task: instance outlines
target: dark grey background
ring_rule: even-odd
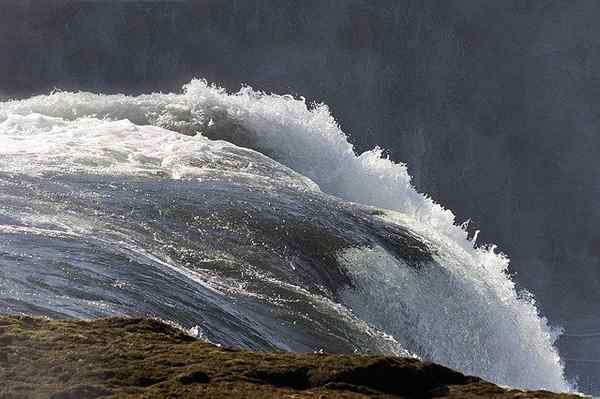
[[[600,168],[596,162],[600,151],[600,1],[460,0],[456,1],[392,0],[207,1],[134,2],[1,0],[0,4],[0,97],[23,97],[57,88],[129,93],[175,90],[193,77],[203,77],[235,90],[244,82],[262,90],[302,95],[327,104],[360,151],[380,144],[394,160],[406,162],[418,188],[453,210],[461,221],[472,218],[472,227],[482,229],[481,241],[497,243],[512,258],[511,270],[520,286],[534,292],[541,308],[553,324],[564,326],[569,334],[559,343],[571,376],[580,374],[583,386],[593,390],[594,379],[600,379],[600,337],[579,335],[600,331],[600,208]]]

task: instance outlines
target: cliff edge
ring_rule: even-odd
[[[412,359],[375,356],[318,354],[262,353],[218,347],[195,339],[174,328],[155,320],[114,318],[90,321],[50,320],[13,316],[2,316],[0,322],[0,399],[35,398],[70,399],[107,398],[175,398],[201,397],[218,398],[411,398],[441,397],[452,398],[575,398],[579,396],[538,391],[507,390],[475,377],[467,376],[439,365]]]

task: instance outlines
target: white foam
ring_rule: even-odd
[[[187,178],[210,179],[215,172],[221,178],[227,173],[252,180],[256,184],[277,180],[286,184],[309,189],[318,189],[313,182],[265,156],[249,149],[243,149],[223,141],[211,141],[201,136],[186,136],[160,127],[145,125],[136,125],[127,119],[114,121],[85,117],[70,121],[62,118],[33,113],[28,115],[10,114],[0,123],[0,171],[24,173],[30,175],[46,174],[50,172],[78,174],[84,173],[97,174],[150,176],[167,175],[174,179]]]
[[[267,95],[244,86],[238,93],[231,94],[202,80],[194,80],[185,86],[183,94],[167,94],[157,93],[135,97],[123,95],[101,95],[89,93],[54,92],[50,95],[33,97],[26,100],[0,103],[0,121],[10,119],[13,114],[26,115],[33,113],[69,120],[90,117],[115,121],[126,119],[137,125],[149,124],[184,133],[219,131],[219,126],[223,126],[222,132],[229,138],[233,135],[252,135],[251,139],[239,138],[248,146],[273,158],[314,181],[324,191],[350,201],[399,211],[442,232],[465,247],[472,246],[465,231],[456,225],[453,214],[413,188],[405,165],[383,158],[380,148],[356,156],[351,145],[324,104],[315,104],[310,108],[304,99],[297,99],[288,95]]]
[[[425,265],[420,269],[413,268],[390,255],[382,248],[364,249],[352,248],[340,254],[340,260],[352,274],[357,287],[345,291],[342,296],[358,317],[391,334],[408,349],[429,360],[438,362],[471,375],[477,375],[499,384],[522,388],[566,391],[572,389],[565,383],[559,356],[552,346],[556,336],[548,327],[545,320],[538,317],[533,303],[518,297],[512,288],[497,280],[491,274],[482,279],[478,276],[468,276],[472,267],[470,256],[459,249],[454,252],[442,250],[435,257],[438,264]]]

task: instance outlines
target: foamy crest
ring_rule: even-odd
[[[392,335],[409,350],[426,359],[438,362],[471,375],[477,375],[502,385],[533,389],[543,388],[558,391],[570,390],[564,379],[559,356],[552,346],[556,337],[547,326],[545,320],[539,318],[533,304],[518,298],[513,289],[507,289],[491,274],[484,280],[466,275],[473,266],[471,257],[458,248],[453,253],[442,249],[435,257],[436,263],[423,265],[418,269],[409,266],[380,247],[363,249],[353,248],[340,254],[340,260],[352,275],[356,285],[342,294],[343,299],[359,318]]]
[[[211,141],[199,135],[192,137],[154,126],[139,126],[125,119],[114,121],[85,117],[70,121],[62,118],[33,113],[28,115],[10,114],[0,124],[0,171],[25,173],[31,175],[54,173],[78,173],[149,176],[167,176],[173,178],[196,178],[209,181],[215,172],[221,176],[228,173],[251,179],[254,184],[265,183],[275,180],[288,185],[316,190],[316,185],[308,179],[265,156],[249,149],[244,149],[223,141]]]
[[[357,156],[325,104],[315,104],[309,107],[305,100],[286,95],[267,95],[247,87],[234,94],[227,94],[224,89],[208,84],[205,80],[194,80],[185,86],[183,94],[167,94],[157,93],[135,97],[123,95],[103,95],[88,93],[55,92],[50,95],[3,103],[0,107],[0,121],[5,120],[12,114],[28,115],[34,113],[69,120],[92,117],[97,119],[120,120],[126,119],[137,125],[153,125],[186,134],[200,133],[213,138],[220,138],[251,148],[269,156],[317,183],[323,191],[350,201],[399,211],[442,232],[467,248],[473,245],[467,238],[467,233],[455,224],[453,214],[413,188],[406,167],[382,157],[382,151],[377,148]]]

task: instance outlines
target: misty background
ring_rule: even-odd
[[[304,96],[311,101],[325,102],[360,153],[379,144],[393,160],[407,163],[416,187],[455,212],[459,223],[471,218],[471,230],[482,229],[478,241],[496,243],[511,259],[510,269],[519,288],[534,292],[540,309],[552,325],[564,327],[566,334],[558,343],[570,377],[578,375],[583,388],[599,392],[600,366],[600,169],[597,164],[600,147],[600,1],[393,0],[205,1],[3,1],[0,16],[0,98],[18,98],[47,93],[55,88],[109,93],[124,92],[175,91],[195,76],[237,91],[243,82],[263,91]]]

